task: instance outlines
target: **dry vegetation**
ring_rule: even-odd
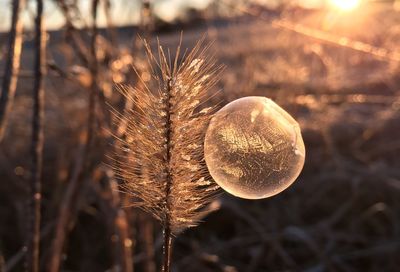
[[[400,271],[400,161],[398,157],[400,146],[400,66],[398,62],[377,58],[370,54],[324,42],[280,28],[272,27],[266,19],[246,15],[225,21],[211,20],[202,25],[184,32],[182,48],[192,48],[204,32],[208,32],[207,39],[214,40],[212,48],[218,62],[227,66],[213,92],[222,90],[208,102],[221,105],[243,96],[258,95],[270,97],[292,114],[301,125],[307,151],[306,163],[302,174],[292,187],[275,197],[260,201],[247,201],[224,195],[212,203],[213,212],[196,228],[186,230],[176,237],[173,253],[173,271]],[[107,157],[117,145],[109,131],[113,131],[122,138],[126,127],[112,122],[108,103],[121,112],[135,106],[117,91],[116,84],[121,83],[143,88],[131,66],[135,66],[140,76],[146,81],[150,76],[141,43],[134,42],[137,28],[114,29],[111,24],[107,29],[98,30],[95,23],[84,32],[74,29],[75,11],[59,2],[69,20],[63,31],[50,33],[47,51],[48,70],[45,79],[45,110],[42,188],[40,267],[53,271],[100,271],[132,271],[132,263],[136,271],[157,271],[162,257],[162,230],[158,222],[138,209],[124,208],[130,202],[117,189],[119,181],[109,167]],[[35,50],[32,43],[25,40],[17,89],[4,139],[0,145],[0,271],[23,271],[27,229],[29,189],[32,178],[31,165],[32,88],[34,80],[32,62]],[[329,29],[335,34],[400,53],[399,12],[377,9],[354,22],[355,29],[351,31],[339,22]],[[289,12],[281,14],[287,19],[317,28],[322,25],[323,12],[308,13]],[[179,42],[180,33],[159,34],[161,43],[174,51]],[[7,54],[1,54],[0,71],[4,71]],[[6,48],[6,37],[0,37],[1,46]],[[148,29],[143,27],[144,36],[150,36]],[[350,18],[341,18],[341,23]]]

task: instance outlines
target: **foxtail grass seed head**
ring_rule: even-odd
[[[152,76],[149,82],[142,81],[144,86],[140,88],[121,87],[121,91],[133,106],[124,113],[114,112],[116,118],[126,124],[126,134],[124,139],[118,139],[124,148],[123,152],[116,155],[116,171],[123,181],[122,190],[132,197],[132,205],[140,208],[150,213],[175,234],[188,227],[196,226],[204,215],[210,211],[208,207],[218,190],[218,185],[214,183],[208,173],[203,154],[204,149],[203,144],[206,130],[214,110],[205,105],[209,97],[210,90],[218,80],[221,67],[217,66],[212,58],[200,41],[193,50],[182,55],[178,47],[175,59],[171,61],[169,51],[165,52],[160,45],[156,57],[152,52],[150,45],[146,44],[150,72]]]
[[[305,157],[305,148],[298,123],[284,110],[270,99],[263,97],[243,97],[230,103],[217,112],[212,119],[208,128],[205,139],[204,150],[205,160],[210,173],[216,183],[229,193],[238,197],[249,199],[262,199],[278,194],[291,185],[296,179],[303,168]]]

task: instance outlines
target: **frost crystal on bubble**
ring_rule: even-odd
[[[226,191],[236,196],[251,199],[257,199],[269,197],[279,193],[292,184],[299,175],[304,164],[305,154],[305,149],[298,123],[285,111],[270,99],[263,97],[245,97],[230,103],[217,112],[211,121],[206,134],[204,149],[205,160],[210,173],[214,180]]]

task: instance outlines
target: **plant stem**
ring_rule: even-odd
[[[41,204],[41,183],[42,175],[43,153],[43,126],[44,104],[44,97],[43,76],[45,73],[45,36],[43,32],[43,0],[37,0],[37,13],[35,21],[35,48],[36,50],[34,67],[35,76],[33,94],[33,107],[32,130],[32,180],[30,186],[30,215],[29,234],[27,260],[27,271],[38,272],[39,270],[39,253],[40,231],[40,222],[41,214],[40,210]]]
[[[25,4],[25,0],[14,0],[13,3],[12,11],[11,28],[9,33],[9,37],[8,50],[6,55],[7,57],[5,64],[5,68],[4,73],[1,93],[0,96],[0,143],[4,135],[7,124],[8,116],[12,106],[16,89],[19,69],[20,63],[20,58],[22,46],[22,41],[23,39],[22,34],[23,30],[23,26],[20,14]]]
[[[163,263],[162,272],[169,272],[170,270],[171,255],[172,247],[171,225],[170,218],[170,192],[172,183],[172,179],[170,163],[171,159],[171,141],[172,135],[171,112],[171,83],[171,79],[167,79],[166,92],[166,99],[165,103],[166,107],[166,125],[165,129],[166,149],[166,176],[165,199],[165,216],[164,229],[163,233],[164,235],[163,258]]]
[[[167,227],[164,227],[164,237],[163,256],[163,266],[162,271],[165,272],[170,272],[170,267],[172,251],[172,241],[171,230],[169,226],[165,226]]]

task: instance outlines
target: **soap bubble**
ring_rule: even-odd
[[[293,183],[303,168],[305,156],[305,148],[298,123],[285,111],[270,99],[263,97],[246,97],[231,102],[216,113],[212,119],[206,133],[204,148],[205,161],[212,177],[224,190],[238,197],[250,199],[258,199],[270,197],[283,191]]]

